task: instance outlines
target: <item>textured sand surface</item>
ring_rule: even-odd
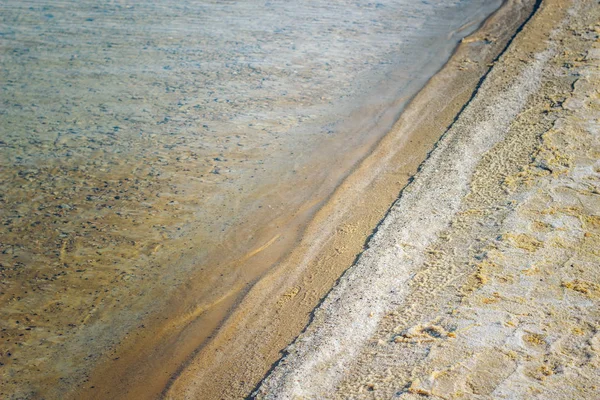
[[[599,397],[600,307],[600,95],[599,7],[594,1],[548,1],[544,3],[485,79],[474,98],[445,135],[378,229],[367,249],[315,312],[312,322],[254,394],[260,398],[490,398],[591,399]]]

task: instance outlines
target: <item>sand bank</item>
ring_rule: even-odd
[[[599,322],[600,211],[599,48],[599,9],[594,1],[546,1],[490,71],[475,96],[429,156],[412,183],[407,186],[354,266],[347,272],[315,312],[313,320],[254,394],[259,398],[499,398],[598,398],[600,381],[598,331]]]

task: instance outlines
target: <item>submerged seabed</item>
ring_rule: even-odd
[[[0,133],[0,250],[1,352],[2,396],[31,393],[46,384],[59,388],[79,381],[104,348],[114,344],[149,312],[155,310],[191,269],[206,272],[207,288],[231,284],[239,273],[206,263],[222,253],[225,261],[261,244],[254,234],[263,227],[277,229],[286,216],[316,195],[325,196],[377,138],[384,134],[407,101],[447,59],[457,42],[500,5],[501,0],[439,1],[295,1],[38,1],[4,0],[0,6],[1,86]]]

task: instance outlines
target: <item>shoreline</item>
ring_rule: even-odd
[[[110,386],[118,396],[125,392],[124,388],[130,389],[134,395],[138,393],[158,393],[164,386],[166,370],[170,377],[173,371],[178,371],[175,376],[185,372],[186,366],[193,363],[194,357],[202,356],[206,346],[210,345],[214,339],[221,340],[219,334],[213,338],[213,333],[220,330],[232,329],[232,323],[243,311],[238,310],[241,305],[249,307],[247,299],[253,296],[254,286],[266,284],[264,282],[257,284],[257,280],[266,275],[267,280],[272,280],[275,272],[264,265],[282,265],[293,272],[298,272],[293,267],[294,263],[308,269],[327,270],[325,280],[321,281],[319,277],[322,271],[300,285],[292,284],[290,290],[274,295],[280,297],[275,304],[270,304],[270,312],[276,313],[294,311],[285,317],[293,320],[293,326],[289,331],[287,326],[278,332],[288,338],[275,341],[275,347],[267,349],[265,353],[272,359],[277,346],[285,347],[285,340],[292,340],[305,322],[310,312],[348,266],[352,264],[357,255],[362,251],[364,244],[375,226],[380,222],[399,192],[409,180],[419,163],[419,157],[425,158],[435,140],[433,136],[421,142],[408,143],[408,139],[394,142],[386,139],[386,135],[374,141],[370,142],[355,150],[360,161],[349,170],[351,177],[346,177],[342,183],[334,182],[323,183],[338,188],[333,195],[326,190],[321,191],[326,195],[318,196],[311,202],[292,212],[285,212],[263,229],[253,238],[254,242],[242,257],[233,260],[233,252],[241,242],[248,240],[243,236],[249,233],[246,225],[246,230],[227,237],[226,242],[230,239],[233,244],[225,243],[220,251],[231,259],[210,259],[220,267],[235,264],[246,267],[235,272],[231,279],[235,280],[244,275],[252,278],[236,280],[227,291],[221,290],[216,283],[214,291],[203,297],[193,295],[196,289],[211,285],[197,283],[193,277],[188,281],[175,273],[162,276],[160,274],[152,275],[161,277],[154,286],[148,283],[138,283],[147,278],[136,278],[136,274],[146,276],[147,272],[133,265],[139,256],[144,260],[151,260],[152,268],[162,265],[182,266],[183,269],[190,264],[199,263],[200,255],[196,260],[183,257],[183,249],[187,249],[187,245],[197,245],[203,241],[198,238],[185,245],[181,242],[164,241],[171,235],[159,230],[153,241],[146,243],[135,236],[143,230],[144,224],[140,225],[136,231],[130,231],[123,236],[132,240],[134,248],[130,249],[130,242],[125,243],[126,249],[122,258],[129,257],[133,262],[132,266],[120,265],[123,275],[117,278],[131,279],[130,292],[126,293],[128,306],[134,310],[135,319],[128,319],[125,313],[117,315],[112,326],[104,323],[111,318],[110,309],[122,300],[123,291],[115,290],[108,294],[105,288],[80,287],[79,292],[90,288],[90,296],[95,289],[105,292],[93,297],[94,303],[86,310],[82,307],[78,310],[84,313],[81,320],[74,321],[56,320],[54,325],[59,327],[62,322],[72,322],[67,329],[80,332],[75,338],[77,346],[68,346],[73,338],[62,337],[66,344],[61,344],[63,352],[75,349],[74,355],[66,360],[62,357],[56,357],[49,364],[60,365],[53,375],[48,373],[42,377],[47,382],[37,388],[51,387],[55,394],[64,395],[63,388],[71,389],[82,382],[87,387],[94,386],[93,392],[101,393],[97,388]],[[168,201],[174,197],[171,192],[173,185],[155,185],[152,191],[160,192],[160,200],[150,210],[124,209],[115,201],[119,196],[123,200],[123,194],[108,200],[108,208],[116,207],[115,210],[127,212],[123,213],[117,212],[106,225],[100,224],[100,229],[114,228],[115,219],[132,215],[136,218],[138,212],[150,214],[142,218],[152,220],[151,224],[170,222],[169,217],[175,214]],[[60,252],[60,260],[72,267],[88,257],[76,252],[82,244],[76,234],[62,241]],[[135,299],[149,290],[156,297],[171,298],[161,312],[148,315],[148,308],[143,308],[141,302]],[[73,283],[72,279],[94,281],[93,266],[87,265],[80,270],[74,267],[69,282]],[[472,68],[485,70],[485,62],[481,61],[476,66],[470,65],[472,61],[465,60],[463,64],[453,66],[458,69],[465,69],[470,74],[478,75]],[[66,219],[74,203],[76,212],[81,207],[76,201],[65,206],[60,203],[61,215]],[[67,364],[77,359],[87,360],[77,365],[77,370],[72,375]],[[185,221],[189,216],[182,206],[177,212],[177,221]],[[471,43],[486,54],[491,51],[487,44],[483,45],[476,40]],[[432,118],[430,127],[422,129],[423,132],[432,127],[434,132],[444,131]],[[98,364],[96,359],[102,357],[98,368],[94,368],[91,379],[86,369],[90,365]],[[208,276],[213,282],[222,283],[218,277],[218,267]],[[298,300],[298,296],[306,296],[301,302],[300,311],[292,309],[294,302]],[[375,194],[369,199],[363,199],[363,193],[370,188],[374,188]],[[401,165],[397,171],[387,171],[385,163]],[[117,177],[128,182],[128,169],[126,165],[120,170],[125,175]],[[97,332],[103,329],[112,329],[115,327],[113,332],[103,336]],[[308,229],[312,233],[301,243],[302,232]],[[375,176],[381,171],[394,175],[381,178]],[[382,149],[386,146],[394,149],[396,157],[393,161],[389,149]],[[61,144],[69,139],[59,136],[55,144]],[[379,115],[387,115],[387,119],[394,118],[387,109]],[[373,207],[369,215],[363,215],[361,210]],[[402,153],[405,149],[410,155],[410,160],[406,160]],[[452,106],[459,105],[461,100],[455,97]],[[51,321],[56,314],[47,314],[47,321]],[[45,326],[36,326],[32,328],[41,332]],[[46,355],[41,351],[34,355],[42,357]],[[105,179],[115,179],[107,172]],[[470,28],[463,25],[457,32]],[[98,196],[97,201],[106,201],[104,197]],[[376,148],[381,150],[378,155],[373,155]],[[123,187],[125,193],[134,187]],[[322,265],[317,265],[320,259],[326,259]],[[134,202],[141,199],[132,197],[128,199]],[[458,46],[450,58],[456,57]],[[436,75],[447,68],[449,61]],[[433,86],[431,77],[426,86]],[[166,396],[170,385],[162,392]],[[90,175],[89,170],[83,174],[86,178]],[[385,162],[376,158],[388,157]],[[282,233],[278,226],[286,226]],[[456,78],[446,75],[447,80]],[[485,20],[490,20],[498,11]],[[101,253],[92,253],[94,258]],[[156,377],[148,382],[147,377]],[[154,354],[156,345],[160,349]],[[401,98],[395,104],[405,101]],[[36,322],[42,322],[36,315]],[[230,321],[223,321],[224,315]],[[485,42],[489,39],[485,38],[479,42]],[[450,89],[447,93],[453,93],[451,85]],[[279,324],[287,324],[282,319]],[[136,392],[137,388],[141,388],[142,392]],[[157,209],[160,215],[154,216]],[[172,291],[170,287],[179,287]],[[164,301],[158,303],[161,308]],[[470,36],[477,38],[477,33]],[[60,171],[68,176],[65,170]],[[90,267],[89,273],[84,271]],[[27,386],[22,390],[30,390]],[[347,204],[354,201],[355,205]],[[452,111],[446,111],[449,116]],[[69,167],[66,161],[64,167]],[[23,360],[28,357],[18,357]],[[79,381],[78,376],[84,376]],[[85,343],[90,345],[89,350]],[[159,156],[156,161],[161,161]],[[42,363],[39,368],[44,368]]]
[[[481,86],[434,149],[371,238],[367,248],[316,309],[310,323],[252,394],[258,398],[488,398],[595,398],[598,394],[598,336],[599,264],[598,135],[598,13],[593,2],[552,0],[545,1],[482,81]]]
[[[159,393],[155,390],[163,387],[165,365],[171,365],[171,369],[185,375],[185,368],[180,367],[179,360],[188,360],[185,364],[194,364],[193,359],[203,353],[204,349],[215,341],[214,330],[231,329],[231,320],[222,322],[222,315],[228,315],[228,320],[243,302],[249,291],[257,289],[245,287],[238,287],[211,304],[210,308],[205,307],[197,308],[192,304],[185,302],[166,307],[167,311],[158,315],[181,315],[182,317],[153,327],[146,324],[143,332],[137,332],[134,342],[124,340],[112,354],[118,353],[118,363],[113,355],[108,360],[100,362],[86,381],[87,388],[75,390],[73,397],[84,396],[91,397],[104,395],[98,388],[107,387],[106,382],[111,382],[111,390],[122,398],[135,397],[143,393]],[[336,268],[328,278],[328,283],[315,285],[316,289],[308,301],[312,305],[304,306],[305,313],[309,312],[344,270],[362,250],[364,243],[398,193],[414,172],[419,163],[411,159],[413,163],[398,174],[399,178],[392,178],[393,189],[379,189],[387,192],[386,200],[372,199],[379,203],[378,210],[365,218],[361,217],[355,223],[359,224],[360,236],[356,235],[351,240],[354,254],[350,258],[346,253],[343,260],[336,260]],[[267,248],[251,261],[255,264],[274,264],[276,259],[287,255],[277,254],[284,244],[277,242],[272,246]],[[488,17],[479,29],[468,37],[477,37],[483,27],[499,13],[506,10],[506,4],[511,2],[505,2],[501,8]],[[417,152],[426,155],[435,139],[428,143],[420,142],[416,144]],[[154,349],[157,344],[156,337],[162,337],[166,334],[166,340],[159,341],[162,354],[147,355],[148,349]],[[326,250],[322,250],[318,253],[327,257],[340,255],[334,246]],[[331,211],[339,206],[339,200],[345,197],[338,192],[330,198],[338,197],[338,205],[332,204],[324,207]],[[171,385],[179,385],[177,378],[163,390],[163,395],[169,396]],[[285,332],[291,340],[301,329],[301,325],[296,325],[293,329],[297,333]],[[461,46],[459,45],[448,62],[436,75],[448,67]],[[161,378],[150,380],[156,389],[149,389],[148,379],[153,373]],[[306,208],[305,212],[312,213],[313,208],[319,205],[318,201]],[[317,212],[321,219],[328,219],[326,210]],[[149,373],[139,371],[140,367],[157,370]],[[266,243],[273,242],[274,238],[269,235],[264,239]],[[485,62],[480,62],[476,67],[486,69]],[[361,167],[368,170],[371,166],[363,165],[368,157],[361,163]],[[191,289],[188,285],[184,285],[182,293]],[[269,350],[272,358],[277,349],[273,348]],[[484,49],[490,51],[496,44],[492,44]],[[376,145],[381,147],[387,135]],[[309,253],[315,249],[304,249],[299,250]],[[354,195],[358,195],[355,189],[349,189]],[[339,240],[343,243],[348,241],[346,237]],[[425,86],[430,86],[434,75]],[[289,294],[283,294],[284,299],[290,298]],[[289,257],[298,259],[298,253]],[[207,329],[206,324],[217,328]],[[354,184],[347,183],[340,186],[350,186]],[[300,320],[306,320],[305,316],[300,316]],[[435,129],[440,130],[440,126],[436,124]],[[477,72],[469,71],[475,76]],[[452,68],[460,68],[457,64]],[[455,100],[458,104],[462,100]],[[291,263],[290,259],[284,262]],[[375,179],[372,174],[370,179]]]
[[[135,385],[148,393],[158,393],[181,364],[202,345],[261,275],[283,258],[297,242],[306,223],[325,202],[341,180],[388,130],[401,106],[448,57],[460,38],[467,34],[501,4],[501,0],[432,3],[384,2],[367,6],[346,1],[358,19],[378,16],[361,25],[366,36],[353,29],[354,22],[328,18],[339,7],[308,0],[302,9],[291,4],[255,3],[271,17],[289,10],[293,16],[310,17],[310,9],[323,9],[319,16],[348,31],[339,36],[338,44],[309,39],[300,53],[306,56],[309,49],[347,49],[341,53],[331,52],[331,60],[352,59],[351,68],[317,68],[323,61],[299,57],[305,67],[297,77],[294,64],[263,66],[236,61],[229,69],[218,69],[233,47],[207,42],[210,55],[189,55],[211,62],[198,70],[208,78],[198,80],[197,68],[187,68],[185,52],[200,42],[185,32],[219,31],[220,14],[247,21],[242,9],[213,1],[196,3],[191,12],[162,13],[150,3],[123,9],[119,3],[95,9],[89,0],[61,8],[44,1],[34,8],[10,0],[5,20],[15,28],[7,43],[17,51],[7,61],[11,85],[26,81],[31,90],[8,90],[8,137],[0,145],[7,162],[3,163],[3,218],[8,234],[0,245],[3,290],[0,295],[8,315],[2,325],[6,346],[0,360],[5,383],[2,393],[17,397],[37,396],[63,397],[75,388],[114,388],[114,396]],[[209,95],[210,77],[223,77],[224,83],[234,76],[246,89],[258,75],[282,84],[302,78],[307,86],[327,92],[325,97],[315,96],[308,110],[295,110],[277,119],[277,111],[303,104],[303,91],[261,99],[272,87],[268,82],[258,90],[238,93],[219,89],[219,102]],[[322,115],[323,121],[339,118],[347,127],[314,131],[314,138],[297,137],[293,125],[310,117],[305,113],[329,102],[336,111]],[[407,47],[390,59],[370,56],[373,50],[396,45],[400,38]],[[167,38],[159,29],[176,19],[182,29]],[[391,17],[380,5],[402,14],[419,10],[410,21]],[[244,115],[225,121],[213,113],[237,110]],[[216,18],[213,28],[194,27],[194,20]],[[254,37],[261,43],[272,33],[268,25]],[[102,362],[108,373],[96,372],[90,384],[90,371]],[[368,65],[362,79],[344,79],[360,69]],[[128,75],[125,71],[139,66],[151,73]],[[312,140],[322,140],[320,152],[308,151]],[[328,36],[321,24],[309,23],[322,38]],[[126,36],[138,28],[148,31],[144,38]],[[42,40],[29,49],[26,39],[33,34]],[[10,67],[32,56],[26,70]],[[316,85],[324,70],[330,86]],[[118,24],[118,20],[136,16],[136,24]],[[424,51],[412,51],[415,43],[432,45]],[[73,49],[74,57],[62,57],[62,49]],[[381,91],[376,91],[383,75],[389,78]],[[271,106],[276,107],[275,114],[258,112]],[[373,37],[371,25],[383,26]],[[358,47],[343,43],[355,37]],[[104,34],[116,41],[104,44]],[[363,48],[358,58],[351,48]],[[214,14],[202,6],[215,5]],[[383,38],[369,43],[360,38]],[[289,158],[288,150],[302,149]],[[31,32],[38,22],[43,30]],[[48,15],[37,11],[48,6]],[[478,22],[460,27],[467,20]],[[110,73],[116,65],[122,72]],[[131,52],[143,52],[132,59]],[[179,3],[169,0],[158,5]]]
[[[255,380],[262,378],[253,368],[266,370],[279,358],[279,351],[300,332],[308,320],[309,314],[343,271],[345,265],[350,265],[362,249],[365,242],[399,192],[415,171],[420,162],[414,154],[411,160],[406,161],[399,150],[394,154],[401,167],[392,172],[383,165],[372,167],[379,162],[373,161],[388,151],[383,150],[391,141],[389,132],[378,144],[375,151],[368,155],[331,197],[327,205],[319,210],[302,242],[284,262],[285,266],[278,266],[279,271],[271,271],[252,288],[211,341],[203,346],[163,393],[165,397],[193,396],[196,390],[208,396],[219,395],[240,396],[253,388],[246,381],[250,375]],[[519,26],[505,14],[511,2],[505,2],[500,9],[488,17],[481,27],[457,48],[448,62],[415,97],[399,119],[406,124],[406,111],[415,108],[414,104],[419,98],[423,109],[428,101],[422,93],[426,91],[435,92],[434,86],[449,77],[449,69],[456,73],[465,68],[471,75],[466,80],[471,79],[471,84],[465,86],[464,82],[453,82],[458,90],[449,106],[438,100],[439,107],[446,112],[445,117],[447,122],[430,119],[420,132],[434,129],[440,136],[466,101],[483,74],[477,76],[479,71],[489,70],[487,64],[497,58],[497,54],[485,61],[479,60],[472,62],[470,53],[479,55],[482,46],[487,52],[500,51],[505,47],[492,42],[485,45],[480,44],[486,34],[497,35],[503,29],[495,25],[503,18],[508,18],[516,30]],[[287,337],[270,343],[265,339],[260,345],[246,343],[246,350],[231,351],[239,358],[245,353],[256,354],[252,360],[237,361],[232,365],[223,365],[223,350],[249,339],[240,336],[239,331],[256,331],[257,327],[267,337],[274,334]],[[253,304],[263,304],[272,298],[274,325],[257,323],[263,315],[253,319],[248,316]],[[198,364],[210,365],[217,362],[223,370],[228,370],[228,374],[212,371],[202,378],[210,381],[208,388],[195,376]],[[340,204],[349,201],[363,202],[363,207],[355,205],[355,214],[351,217],[334,213],[340,211]],[[429,142],[418,141],[413,147],[425,157],[437,139],[429,137]],[[367,186],[375,187],[376,198],[357,199]],[[373,203],[377,203],[377,210],[366,216],[357,211],[366,207],[374,208]],[[325,239],[332,231],[319,232],[320,228],[327,225],[334,226],[332,238]],[[283,278],[285,271],[296,275],[294,284]],[[405,146],[409,145],[407,137],[395,138]],[[517,14],[517,20],[522,21],[525,17],[521,8]],[[325,248],[314,248],[311,243],[324,243]],[[316,259],[327,259],[326,263],[336,265],[320,265]],[[328,270],[324,281],[315,276]],[[256,349],[262,346],[265,355],[258,355]],[[385,179],[375,178],[380,171],[386,175]],[[302,265],[294,272],[290,271],[291,265]],[[262,359],[263,367],[255,366],[257,359]],[[240,387],[230,381],[244,380]],[[265,295],[276,286],[276,293]],[[289,319],[292,308],[297,315]],[[462,57],[470,60],[464,67]],[[478,71],[473,71],[471,64],[475,64]],[[284,329],[272,328],[285,325]],[[387,163],[392,163],[390,154]],[[511,39],[503,37],[506,42]]]

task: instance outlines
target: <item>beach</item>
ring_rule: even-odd
[[[0,250],[2,331],[0,398],[138,399],[321,398],[503,398],[512,397],[593,398],[598,396],[597,342],[600,247],[598,188],[598,6],[587,0],[472,1],[348,3],[333,6],[307,0],[297,7],[275,2],[227,4],[215,1],[117,3],[102,7],[64,2],[43,6],[23,2],[7,8],[2,24],[6,81],[0,140],[3,232]]]
[[[523,28],[480,85],[475,95],[444,135],[390,211],[355,264],[343,276],[314,313],[310,323],[254,393],[255,398],[488,398],[591,399],[599,396],[598,333],[599,212],[599,32],[597,3],[585,1],[543,1],[531,20]]]

